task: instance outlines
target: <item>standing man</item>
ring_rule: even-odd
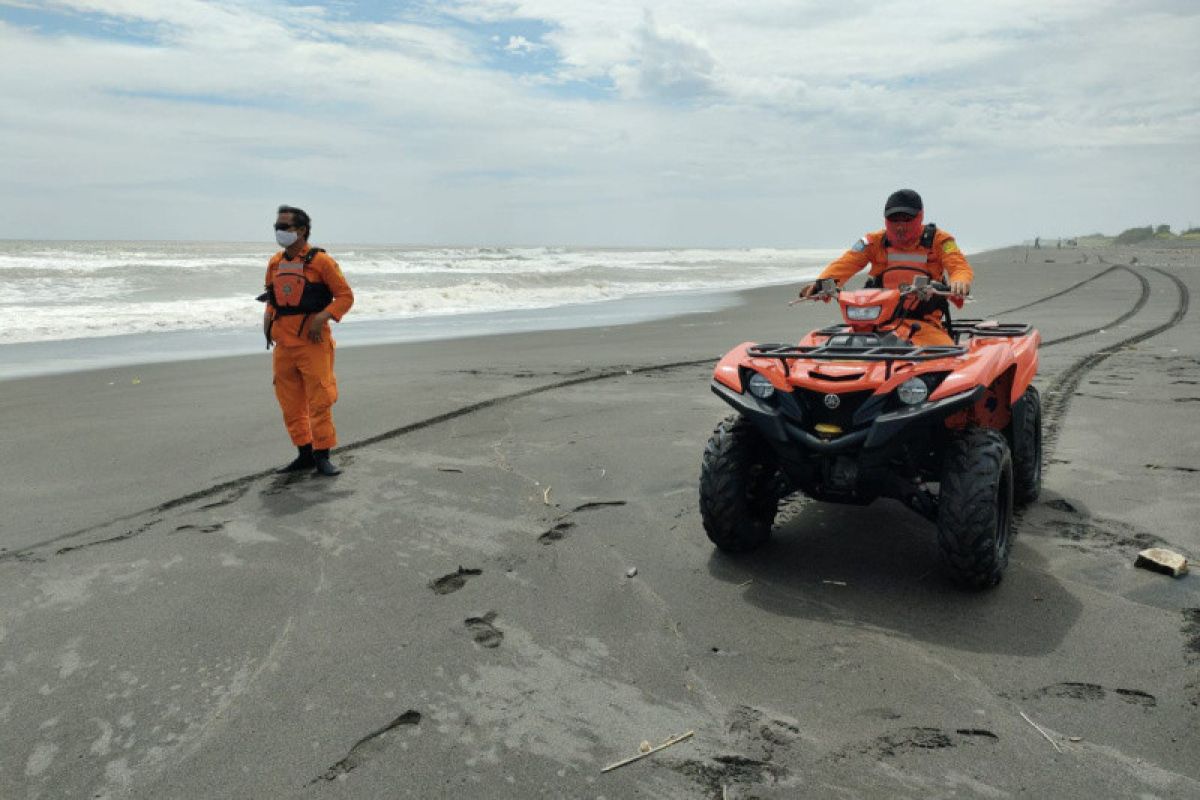
[[[342,471],[330,461],[330,450],[337,444],[331,409],[337,398],[337,385],[333,369],[335,344],[330,331],[329,320],[340,321],[353,304],[353,294],[336,261],[320,248],[310,247],[311,220],[306,211],[282,204],[274,226],[277,243],[285,249],[271,257],[266,275],[264,330],[269,348],[274,344],[273,369],[275,391],[289,435],[299,451],[296,458],[277,472],[312,470],[323,476],[334,476]]]
[[[818,279],[834,278],[840,288],[852,276],[870,263],[868,286],[876,288],[897,288],[902,284],[911,284],[915,276],[924,275],[932,281],[945,281],[954,295],[963,297],[969,294],[973,277],[973,270],[958,247],[953,236],[932,223],[924,224],[922,199],[916,191],[904,189],[891,194],[884,205],[885,228],[862,237],[847,251],[823,270]],[[949,310],[944,297],[934,297],[902,310],[903,319],[895,331],[897,335],[921,346],[949,345],[953,343],[945,325]],[[818,289],[816,282],[800,290],[800,298],[808,297]]]

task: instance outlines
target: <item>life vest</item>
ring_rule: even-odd
[[[915,277],[923,275],[933,281],[941,278],[929,267],[933,256],[933,245],[937,230],[936,225],[931,223],[924,226],[922,233],[916,245],[902,248],[891,243],[885,233],[881,243],[885,250],[886,266],[867,281],[868,288],[898,288],[902,285],[912,283]],[[902,307],[900,311],[901,318],[916,319],[928,319],[938,311],[947,323],[950,318],[949,305],[945,298],[940,296]]]
[[[268,350],[272,345],[272,331],[275,319],[281,316],[305,315],[296,332],[299,336],[306,324],[308,316],[325,309],[333,300],[333,293],[326,284],[307,280],[304,270],[323,249],[312,247],[299,263],[280,261],[271,283],[265,292],[256,298],[259,302],[265,302],[276,311],[264,331]]]
[[[309,281],[305,275],[305,271],[317,254],[325,252],[322,248],[311,248],[300,262],[281,261],[277,266],[271,285],[268,289],[265,300],[274,308],[277,316],[282,316],[317,313],[327,307],[333,300],[332,292],[325,283]]]

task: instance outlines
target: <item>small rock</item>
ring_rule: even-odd
[[[626,577],[631,578],[635,577],[638,573],[638,569],[635,567],[630,567],[626,572]]]
[[[651,742],[643,740],[639,746],[639,752],[644,753],[648,753],[652,748]]]
[[[1071,736],[1070,738],[1069,736],[1069,741],[1077,743],[1082,741],[1084,737],[1075,736]]]
[[[1188,562],[1185,557],[1177,553],[1161,548],[1150,548],[1139,552],[1134,566],[1153,571],[1158,572],[1175,577],[1179,577],[1188,571]]]

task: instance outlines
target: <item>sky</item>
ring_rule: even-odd
[[[0,0],[0,238],[270,240],[276,205],[303,206],[314,218],[314,241],[412,244],[751,247],[838,247],[881,225],[884,200],[896,188],[914,188],[925,198],[926,218],[953,232],[967,249],[1149,224],[1200,225],[1200,4],[1192,0],[839,0],[661,0],[403,0]]]

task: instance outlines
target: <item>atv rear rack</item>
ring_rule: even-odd
[[[971,318],[952,321],[950,328],[950,334],[957,339],[963,335],[969,335],[973,337],[1019,337],[1027,335],[1034,329],[1030,323],[1000,323],[989,320]],[[853,332],[849,325],[843,324],[835,324],[815,331],[815,335],[828,337],[840,334],[847,334]]]
[[[1029,334],[1033,329],[1031,324],[1025,323],[1001,323],[979,319],[961,319],[952,322],[950,328],[951,335],[955,337],[956,342],[958,337],[965,334],[975,337],[1020,337]]]

